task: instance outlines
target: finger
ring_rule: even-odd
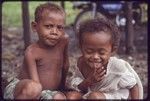
[[[95,79],[96,80],[101,77],[105,74],[105,71],[104,71],[100,73],[95,73],[94,77]]]
[[[98,77],[101,77],[106,74],[106,70],[103,70],[102,72],[98,74]]]
[[[96,75],[95,78],[96,81],[100,81],[100,80],[104,79],[105,75],[101,75],[101,76]]]
[[[97,81],[98,81],[99,76],[97,75],[94,76],[96,82]]]
[[[94,68],[94,73],[92,74],[96,75],[97,71],[97,68]]]
[[[105,70],[104,67],[100,67],[102,68],[98,68],[96,72],[99,73],[100,73]]]
[[[102,76],[97,78],[97,81],[100,81],[104,79],[105,77],[105,75]]]

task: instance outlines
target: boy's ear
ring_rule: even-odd
[[[37,22],[33,21],[32,20],[31,25],[33,32],[36,32],[37,30]]]

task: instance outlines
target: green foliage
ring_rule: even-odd
[[[2,7],[2,26],[6,28],[11,27],[22,27],[22,13],[21,2],[17,1],[19,2],[15,1],[17,2],[12,2],[8,1],[10,2],[3,2]],[[71,2],[67,1],[65,1],[65,10],[67,14],[66,21],[66,23],[67,25],[73,23],[76,16],[78,12],[78,11],[73,9],[72,4]],[[30,21],[30,23],[33,19],[34,21],[34,13],[35,9],[38,5],[47,2],[45,1],[42,2],[41,0],[40,2],[36,1],[30,1],[29,4]],[[55,2],[54,1],[52,2],[59,4],[60,6],[60,2],[59,1]]]
[[[79,13],[79,10],[75,9],[73,9],[73,4],[72,3],[68,1],[69,2],[65,2],[65,10],[67,15],[66,22],[67,25],[73,23],[77,14]]]
[[[22,21],[21,16],[21,2],[3,2],[2,7],[2,26],[4,27],[8,27],[21,26],[21,19]]]

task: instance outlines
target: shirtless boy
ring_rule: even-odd
[[[29,46],[27,48],[24,55],[24,59],[23,66],[19,75],[18,79],[16,78],[6,87],[5,91],[4,98],[13,99],[40,99],[38,98],[45,99],[66,99],[65,95],[61,92],[60,93],[61,89],[64,89],[66,80],[66,75],[69,67],[67,51],[68,45],[68,35],[66,35],[64,31],[65,19],[65,14],[64,10],[60,7],[54,4],[48,3],[44,3],[46,4],[42,4],[36,8],[35,15],[35,19],[36,20],[31,23],[33,31],[37,33],[39,38],[37,42],[32,44]]]
[[[143,97],[143,88],[140,80],[137,74],[130,65],[127,61],[118,58],[114,56],[119,46],[120,34],[117,27],[112,24],[108,19],[91,19],[93,20],[88,20],[82,23],[79,29],[79,31],[78,35],[80,47],[82,55],[78,60],[77,65],[75,72],[75,76],[72,78],[70,86],[75,89],[79,91],[84,93],[87,92],[83,97],[83,98],[92,99],[129,99],[127,98],[136,99],[142,99]]]

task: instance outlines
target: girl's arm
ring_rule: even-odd
[[[131,99],[139,99],[139,88],[137,83],[135,86],[134,86],[130,89],[130,93]]]

